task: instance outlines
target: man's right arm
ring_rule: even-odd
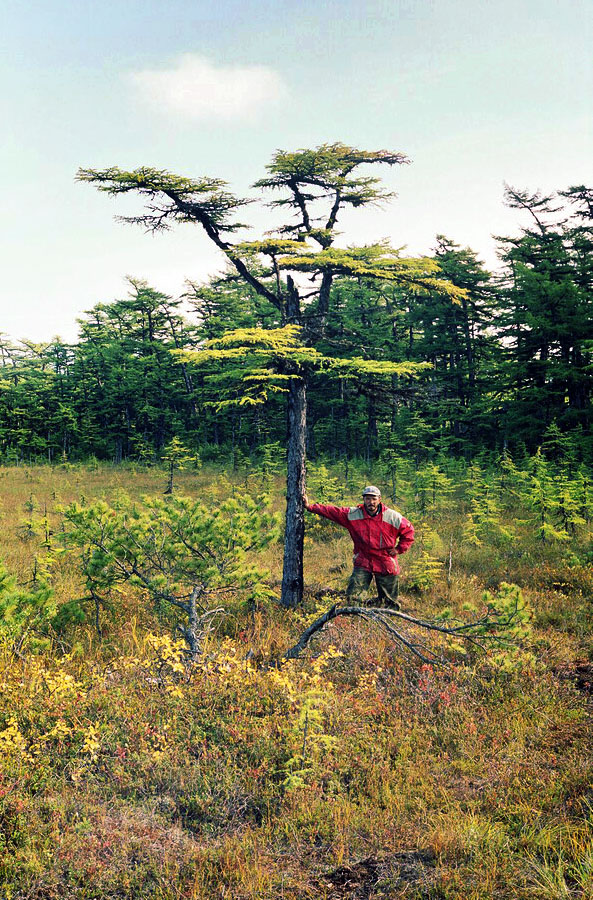
[[[342,507],[313,503],[310,504],[306,495],[304,499],[306,509],[315,514],[320,515],[333,521],[340,525],[345,526],[348,520],[349,507]]]

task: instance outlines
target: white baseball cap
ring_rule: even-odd
[[[365,487],[362,493],[362,496],[368,495],[381,496],[381,492],[378,487],[373,485]]]

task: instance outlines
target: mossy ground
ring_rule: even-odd
[[[463,510],[453,496],[445,507],[425,519],[442,544],[431,538],[432,554],[444,564],[432,585],[419,595],[402,582],[403,608],[428,618],[446,606],[457,616],[469,605],[479,608],[484,587],[494,591],[501,580],[518,583],[533,612],[533,630],[522,648],[507,661],[479,654],[458,657],[444,671],[405,659],[398,648],[363,622],[336,620],[301,659],[278,667],[272,663],[326,603],[316,595],[322,589],[344,587],[350,562],[350,541],[341,531],[312,529],[306,547],[307,605],[296,614],[269,603],[254,611],[231,599],[190,678],[179,671],[177,645],[141,594],[124,589],[99,641],[91,621],[47,639],[37,637],[16,656],[6,640],[0,656],[0,890],[5,898],[205,898],[465,898],[584,898],[593,896],[591,689],[591,570],[584,561],[590,536],[582,533],[570,548],[538,543],[524,517],[517,515],[511,543],[470,546],[461,540]],[[81,594],[76,566],[67,552],[44,564],[45,510],[55,546],[61,541],[59,505],[85,498],[163,493],[167,477],[160,471],[100,466],[0,469],[2,554],[5,565],[24,582],[30,580],[36,557],[47,567],[59,601]],[[233,486],[211,470],[178,473],[178,491],[212,501]],[[279,580],[281,545],[274,545],[263,562]],[[270,484],[273,505],[282,509],[281,482]],[[404,569],[421,556],[421,541],[403,560]],[[451,579],[445,576],[452,547]]]

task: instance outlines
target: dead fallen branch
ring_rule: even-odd
[[[294,645],[285,652],[284,659],[293,659],[298,658],[314,636],[320,632],[333,620],[339,617],[358,617],[373,624],[392,638],[407,653],[426,663],[436,665],[446,665],[446,660],[442,655],[419,640],[419,634],[432,634],[463,642],[481,650],[485,650],[494,643],[501,643],[504,639],[502,633],[510,631],[515,625],[519,610],[518,604],[504,616],[500,616],[493,608],[488,607],[483,615],[468,622],[450,623],[446,625],[438,621],[423,620],[391,608],[384,608],[353,606],[341,606],[335,604],[308,626]]]

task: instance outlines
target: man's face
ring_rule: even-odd
[[[365,494],[363,497],[363,502],[365,510],[371,515],[377,512],[379,506],[381,502],[381,497],[373,494]]]

